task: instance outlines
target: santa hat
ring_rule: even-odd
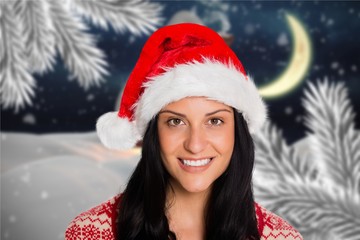
[[[251,134],[257,131],[263,123],[266,117],[266,108],[252,80],[246,73],[239,59],[220,36],[216,32],[205,26],[189,23],[182,23],[163,27],[154,32],[145,44],[136,65],[131,73],[124,89],[120,105],[119,111],[104,114],[98,120],[96,125],[99,138],[106,147],[114,149],[129,149],[135,146],[144,134],[150,120],[155,117],[160,110],[169,103],[191,96],[200,96],[221,102],[234,108],[243,114]]]

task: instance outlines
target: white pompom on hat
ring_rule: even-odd
[[[163,27],[153,33],[145,44],[138,60],[126,84],[121,101],[119,111],[104,114],[97,121],[97,133],[102,143],[109,148],[123,150],[132,148],[143,136],[150,120],[155,117],[160,110],[169,103],[191,96],[201,96],[227,104],[243,114],[251,133],[256,132],[262,125],[266,118],[266,108],[253,81],[246,73],[239,59],[217,32],[207,27],[190,22]]]

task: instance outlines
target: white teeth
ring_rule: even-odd
[[[207,165],[210,161],[210,159],[205,159],[201,160],[195,160],[197,161],[191,160],[183,160],[184,165],[189,166],[193,166],[197,167],[199,166],[203,166]]]

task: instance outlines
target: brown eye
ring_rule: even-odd
[[[184,124],[182,120],[178,118],[175,118],[168,120],[168,122],[167,122],[169,126],[175,126],[182,125]]]
[[[218,126],[222,124],[223,122],[221,119],[217,118],[213,118],[209,120],[209,124],[211,125]]]

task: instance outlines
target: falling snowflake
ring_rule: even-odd
[[[25,174],[21,176],[20,175],[20,180],[23,182],[28,184],[29,182],[30,184],[31,177],[30,172],[25,172]]]
[[[86,99],[88,100],[86,101],[90,101],[89,102],[94,100],[95,98],[94,94],[89,94]]]
[[[321,20],[321,22],[325,22],[326,20],[326,16],[323,14],[321,14],[320,22]]]
[[[38,147],[36,150],[37,153],[39,154],[44,152],[44,148],[42,147]]]
[[[292,114],[293,110],[291,107],[286,107],[285,110],[285,114],[289,115]]]
[[[4,239],[8,239],[10,236],[9,232],[7,231],[5,231],[3,237],[4,235]]]
[[[345,74],[345,70],[343,69],[339,69],[338,73],[341,77],[342,76]]]
[[[287,35],[285,33],[281,33],[277,40],[277,44],[280,46],[287,46],[289,45],[289,41]]]
[[[339,63],[338,62],[334,62],[332,63],[331,64],[331,69],[337,69],[339,67]]]
[[[44,200],[48,199],[49,195],[47,191],[42,191],[40,197],[43,201]]]
[[[23,122],[24,124],[35,125],[36,123],[36,119],[35,115],[29,113],[27,114],[23,117]]]
[[[1,140],[4,141],[7,139],[7,135],[5,133],[1,133]]]
[[[333,25],[335,21],[332,19],[328,19],[327,24],[326,22],[327,26],[332,26]]]
[[[255,26],[253,24],[249,23],[245,25],[245,29],[244,29],[246,34],[250,35],[254,33],[255,31]]]
[[[256,4],[254,7],[254,9],[260,10],[262,7],[262,5],[260,4]]]
[[[79,116],[84,115],[87,113],[87,109],[80,109],[79,108],[78,113]]]
[[[17,219],[15,215],[10,215],[9,217],[9,221],[10,223],[14,223],[18,220]]]

